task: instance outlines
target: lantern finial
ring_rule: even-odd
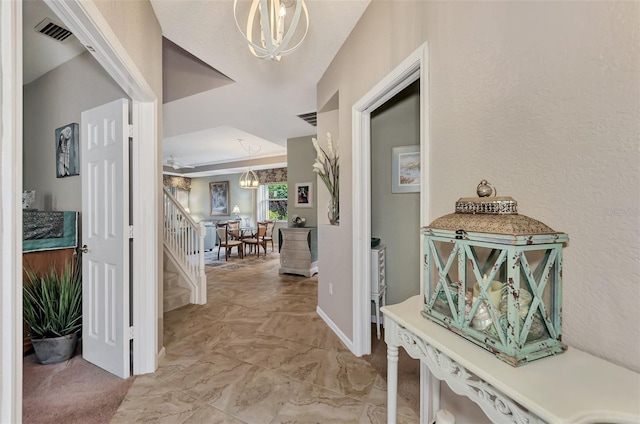
[[[491,184],[486,181],[488,180],[481,180],[477,187],[477,195],[480,197],[488,197],[492,195],[497,197],[497,191]]]

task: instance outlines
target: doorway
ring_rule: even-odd
[[[380,244],[372,258],[372,281],[381,280],[385,287],[378,290],[386,304],[396,304],[420,293],[420,245],[421,241],[420,228],[420,181],[419,177],[420,161],[419,147],[420,143],[420,81],[416,80],[392,98],[371,113],[371,169],[374,170],[371,175],[371,237],[380,239]]]
[[[353,106],[353,133],[352,137],[353,149],[352,161],[354,190],[353,215],[360,218],[353,224],[353,314],[354,354],[359,356],[370,354],[371,350],[370,299],[371,262],[370,250],[371,228],[371,113],[417,80],[420,80],[420,151],[421,165],[429,163],[428,57],[428,45],[424,43]],[[420,185],[420,227],[429,224],[428,208],[429,202],[428,183]],[[428,166],[421,166],[420,175],[421,181],[428,181]],[[423,249],[421,244],[419,257],[423,257]],[[420,267],[420,281],[422,281],[422,267]]]
[[[158,345],[159,307],[158,301],[160,248],[158,242],[160,202],[159,198],[160,168],[158,158],[158,98],[94,4],[74,0],[63,3],[47,0],[49,6],[59,18],[93,54],[100,64],[133,100],[132,120],[134,124],[131,132],[135,141],[132,157],[133,171],[133,235],[139,247],[132,255],[137,266],[133,275],[133,315],[134,327],[133,370],[136,375],[155,371],[160,349]],[[22,288],[16,281],[22,281],[22,215],[21,204],[23,151],[21,144],[15,141],[23,139],[22,83],[22,2],[0,2],[0,37],[2,104],[0,159],[0,180],[3,190],[0,200],[0,218],[2,225],[0,236],[0,249],[2,264],[0,275],[0,297],[3,313],[0,323],[1,338],[6,341],[1,348],[1,375],[0,422],[21,422],[22,407]]]

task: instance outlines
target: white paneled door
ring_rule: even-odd
[[[81,148],[82,208],[82,235],[83,251],[82,260],[83,282],[83,319],[82,342],[84,359],[122,378],[130,377],[129,298],[130,288],[129,253],[129,149],[128,100],[120,99],[82,113],[80,137]]]

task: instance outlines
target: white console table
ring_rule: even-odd
[[[445,380],[453,391],[469,398],[480,406],[489,419],[497,423],[640,423],[640,374],[595,357],[572,347],[562,354],[540,359],[516,368],[504,363],[489,352],[421,316],[423,301],[421,296],[417,295],[400,304],[385,306],[381,310],[385,317],[385,339],[388,349],[388,424],[394,424],[396,420],[398,349],[401,345],[411,357],[418,359],[428,368],[428,372],[421,372],[421,386],[426,393],[421,394],[421,422],[426,422],[439,407],[439,390],[429,390],[428,386],[435,388],[436,384],[426,385],[429,372],[439,380]],[[432,405],[432,410],[424,405]]]

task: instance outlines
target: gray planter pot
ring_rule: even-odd
[[[78,339],[79,333],[55,338],[35,339],[31,339],[34,349],[36,358],[40,364],[53,364],[65,361],[71,358],[74,354]]]

